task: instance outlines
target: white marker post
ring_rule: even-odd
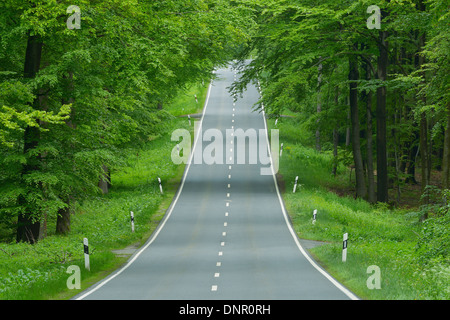
[[[131,222],[131,226],[132,232],[135,232],[134,221],[134,214],[131,210],[130,214]]]
[[[160,193],[163,194],[163,191],[161,183],[161,179],[158,177],[159,186],[160,190]]]
[[[88,239],[86,238],[83,239],[84,248],[85,266],[85,267],[89,272],[90,270],[90,265],[89,254]]]
[[[293,189],[293,193],[297,192],[296,191],[298,180],[298,176],[296,176],[295,181],[294,188]]]
[[[347,254],[347,245],[348,237],[348,233],[345,233],[343,237],[343,245],[342,258],[342,262],[346,262]]]
[[[314,209],[313,214],[313,219],[312,223],[315,224],[316,220],[317,213],[317,209]]]
[[[189,126],[190,125],[191,127],[191,122],[190,115],[188,115]]]
[[[280,158],[282,156],[283,148],[283,143],[281,143],[280,154]]]
[[[277,126],[278,121],[278,117],[275,121],[275,126]]]

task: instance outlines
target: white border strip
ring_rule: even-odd
[[[270,145],[268,135],[268,130],[266,118],[263,111],[263,118],[265,127],[266,135],[266,140],[268,147],[272,173],[273,180],[274,180],[275,187],[278,197],[283,214],[286,224],[298,248],[303,255],[310,263],[314,267],[340,290],[352,300],[358,300],[360,299],[356,296],[341,284],[323,269],[309,256],[300,243],[297,235],[288,219],[288,215],[285,209],[284,203],[280,194],[273,166],[273,161],[272,154],[270,151]]]
[[[171,215],[174,208],[183,189],[186,177],[190,168],[194,154],[198,139],[201,135],[202,125],[206,110],[209,100],[213,82],[211,79],[209,86],[207,95],[204,106],[202,115],[199,126],[197,135],[195,139],[190,158],[185,171],[179,188],[175,198],[172,203],[167,213],[155,232],[153,234],[150,240],[138,251],[133,255],[132,259],[128,261],[126,265],[113,274],[106,278],[102,281],[98,285],[91,289],[87,289],[87,292],[82,295],[77,297],[76,300],[81,300],[99,289],[107,283],[119,275],[124,271],[139,257],[141,253],[149,247],[154,241],[160,232]]]

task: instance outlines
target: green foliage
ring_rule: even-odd
[[[438,217],[433,217],[428,219],[423,222],[421,233],[418,240],[416,248],[421,261],[425,263],[431,261],[436,260],[444,262],[448,264],[450,261],[449,257],[450,235],[450,220],[449,215],[447,212],[444,216]]]
[[[33,245],[21,242],[16,243],[6,236],[8,230],[0,229],[5,241],[0,244],[0,299],[48,299],[57,297],[62,292],[72,295],[76,293],[67,289],[66,282],[69,276],[66,272],[68,265],[78,265],[81,271],[82,289],[86,289],[91,278],[110,269],[118,267],[123,261],[110,251],[128,246],[143,243],[156,227],[163,214],[159,210],[163,201],[167,202],[171,200],[183,171],[183,166],[175,165],[169,161],[174,144],[171,140],[171,132],[179,127],[193,130],[193,126],[189,127],[185,118],[170,116],[174,114],[182,114],[184,108],[189,107],[194,112],[199,112],[205,101],[207,86],[193,85],[184,93],[178,95],[173,104],[167,104],[166,111],[169,116],[164,124],[165,130],[151,140],[139,145],[123,149],[123,160],[115,169],[112,175],[112,190],[106,195],[93,194],[82,198],[73,204],[73,212],[71,216],[71,230],[66,236],[55,235],[56,216],[48,216],[47,223],[48,236]],[[83,238],[89,238],[91,272],[85,271],[84,266]],[[131,232],[130,211],[133,211],[135,219],[135,233]],[[160,194],[157,176],[162,178],[165,194]],[[199,104],[195,103],[193,95],[199,96]],[[87,161],[89,155],[79,161]],[[0,214],[6,221],[6,214]],[[15,195],[9,197],[14,201]]]
[[[291,117],[279,118],[277,128],[279,132],[280,143],[283,143],[283,151],[282,158],[283,164],[294,176],[285,179],[288,183],[293,186],[295,177],[298,176],[300,184],[304,184],[306,188],[314,188],[322,186],[331,187],[345,180],[348,181],[347,170],[345,159],[345,149],[340,149],[338,154],[339,158],[335,160],[330,149],[320,153],[310,148],[311,137],[307,127],[302,121],[301,116],[297,115]],[[333,177],[332,172],[333,165],[337,160],[337,177]],[[271,120],[269,125],[275,130],[273,119]],[[308,167],[310,170],[302,170],[303,167]]]
[[[81,11],[81,29],[68,30],[66,23],[69,16],[65,10],[74,3],[67,1],[2,1],[0,24],[0,166],[0,221],[9,227],[21,212],[32,221],[55,218],[58,211],[99,193],[98,183],[106,168],[113,174],[128,161],[125,150],[144,147],[149,141],[166,133],[173,116],[164,107],[193,83],[209,80],[213,66],[224,64],[246,40],[247,29],[251,23],[246,6],[221,0],[207,1],[156,1],[117,0],[97,1],[83,0],[76,3]],[[33,57],[39,60],[33,77],[23,77],[24,67]],[[42,55],[25,55],[27,48],[33,41],[43,43]]]
[[[422,218],[426,213],[429,217],[420,223],[421,225],[421,232],[420,232],[416,247],[416,251],[419,257],[419,261],[424,264],[439,261],[447,265],[450,261],[449,255],[450,237],[450,196],[449,198],[450,192],[448,189],[442,191],[432,186],[428,186],[425,191],[423,197],[427,198],[428,202],[420,207],[420,211],[416,213]]]
[[[262,95],[257,107],[264,103],[266,112],[277,117],[288,111],[295,112],[300,120],[298,124],[302,144],[308,146],[317,144],[317,149],[330,150],[335,143],[334,134],[338,133],[338,153],[351,159],[357,173],[358,196],[365,197],[366,189],[375,190],[375,175],[383,189],[396,188],[398,203],[404,186],[415,181],[411,175],[418,166],[420,159],[422,168],[432,171],[445,165],[443,149],[448,149],[443,133],[448,121],[449,85],[448,2],[440,0],[379,1],[375,4],[367,0],[349,1],[289,1],[285,0],[259,1],[246,1],[252,11],[256,26],[250,30],[251,41],[240,53],[241,80],[230,88],[238,93],[243,91],[246,85],[257,80],[261,83]],[[370,15],[367,10],[370,5],[378,5],[382,14],[381,29],[369,29],[366,22]],[[357,92],[352,114],[358,114],[358,121],[350,122],[349,84],[356,84]],[[427,144],[432,161],[420,158],[417,148],[420,139]],[[354,143],[357,152],[353,155],[351,136],[351,130],[360,131],[360,137]],[[357,73],[349,80],[349,60],[355,61]],[[384,60],[389,61],[386,80],[379,75],[385,65]],[[380,201],[389,201],[379,189],[377,195]],[[382,48],[387,48],[387,57],[380,60]],[[377,152],[387,153],[387,159],[377,156]],[[419,132],[420,121],[428,123]],[[375,195],[372,191],[368,198],[373,202]],[[367,148],[372,137],[371,150]],[[388,37],[381,42],[381,35]],[[384,182],[389,179],[393,184]]]

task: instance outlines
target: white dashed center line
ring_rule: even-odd
[[[217,291],[218,289],[218,285],[212,285],[211,290],[212,291]],[[233,109],[232,118],[236,117],[235,116],[235,102],[233,102]],[[218,278],[220,277],[220,273],[219,272],[215,272],[214,274],[214,278]],[[231,198],[231,193],[227,191],[226,196],[227,199]],[[220,247],[225,247],[225,241],[221,241],[220,243]],[[221,261],[217,261],[216,263],[216,267],[220,267],[221,265]],[[223,231],[221,235],[226,238],[227,232]],[[223,251],[219,251],[217,256],[223,256]],[[225,221],[223,225],[224,227],[228,227],[228,222]],[[229,182],[227,185],[227,189],[231,189],[231,185]],[[229,217],[229,213],[227,210],[225,213],[225,217]],[[227,200],[226,207],[229,207],[230,203],[229,202],[230,200]],[[230,164],[227,168],[231,171],[232,167]],[[231,179],[231,174],[228,174],[228,179]],[[231,140],[229,144],[233,145],[233,140]],[[230,148],[230,152],[233,152],[233,148]],[[233,134],[235,133],[231,132],[231,136],[235,135]],[[232,123],[234,123],[234,119],[232,119]],[[230,161],[232,161],[232,157],[230,157]],[[234,126],[231,126],[232,129],[234,129]]]

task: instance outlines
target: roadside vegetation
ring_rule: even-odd
[[[434,188],[430,189],[434,199],[425,206],[420,206],[419,201],[393,207],[380,203],[371,205],[366,201],[355,197],[354,174],[350,180],[350,167],[343,161],[338,164],[336,176],[332,174],[334,165],[332,151],[324,149],[320,154],[314,148],[310,134],[303,130],[298,118],[292,117],[287,118],[283,117],[278,120],[276,128],[280,130],[280,143],[284,143],[284,150],[280,160],[279,183],[282,187],[284,200],[295,230],[300,238],[324,241],[324,245],[310,249],[313,256],[336,278],[363,299],[384,299],[388,300],[405,299],[437,299],[448,300],[450,296],[450,269],[449,264],[450,228],[449,221],[450,195]],[[380,267],[381,289],[368,289],[367,282],[373,272],[367,268],[374,265]],[[343,233],[348,233],[347,262],[342,262]],[[296,175],[301,186],[293,194],[293,187]],[[421,220],[424,211],[428,211],[429,219]],[[275,128],[274,119],[269,119],[269,127]],[[347,151],[343,149],[339,152],[344,160]],[[312,223],[315,208],[317,210],[316,223]],[[421,193],[419,188],[414,195],[419,200]]]
[[[334,275],[361,297],[372,299],[448,299],[450,284],[449,250],[450,152],[449,22],[448,1],[438,0],[370,1],[364,0],[348,1],[274,0],[269,2],[247,1],[253,10],[256,26],[250,30],[250,39],[236,65],[242,67],[240,81],[233,86],[234,93],[240,93],[246,85],[257,80],[261,87],[261,99],[254,107],[271,115],[270,124],[280,129],[280,143],[284,144],[279,177],[285,200],[295,228],[301,238],[326,241],[330,243],[313,249],[312,253]],[[366,283],[371,275],[366,272],[371,265],[379,266],[381,274],[381,289],[368,289]],[[341,263],[343,235],[347,231],[349,236],[347,262]],[[301,186],[292,194],[296,175]],[[312,214],[317,208],[317,221],[312,225]],[[250,63],[244,60],[251,56]]]
[[[108,195],[94,195],[77,204],[71,217],[71,231],[66,235],[57,235],[55,229],[56,219],[47,219],[47,236],[35,244],[8,242],[0,243],[0,300],[67,299],[86,289],[124,263],[128,257],[118,256],[111,251],[131,246],[139,247],[146,241],[158,224],[171,202],[186,166],[173,164],[170,160],[175,143],[171,141],[171,134],[173,130],[181,128],[189,129],[193,134],[194,124],[193,118],[190,127],[186,115],[201,112],[206,96],[208,84],[196,84],[180,94],[164,108],[170,115],[165,123],[165,129],[140,148],[130,148],[124,151],[126,155],[122,166],[112,172],[112,180]],[[81,272],[81,289],[68,289],[66,283],[70,275],[66,271],[69,265],[79,265]],[[89,239],[90,261],[91,271],[86,270],[84,264],[83,241],[85,237]],[[135,232],[131,232],[130,211],[134,212]],[[158,177],[162,179],[163,195],[160,193]],[[197,95],[198,103],[194,100]]]

